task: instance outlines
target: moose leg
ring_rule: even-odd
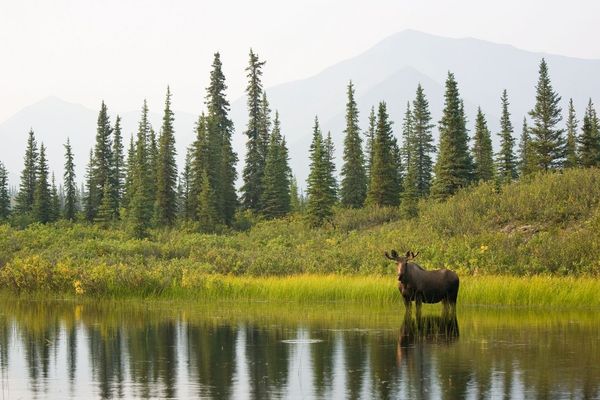
[[[417,319],[419,319],[421,318],[421,314],[422,300],[420,296],[417,296],[415,300],[416,315]]]
[[[403,296],[403,299],[405,307],[406,314],[409,315],[411,312],[411,302],[410,297],[406,296]]]

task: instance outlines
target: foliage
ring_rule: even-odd
[[[600,266],[600,169],[570,169],[561,174],[538,174],[524,182],[515,182],[505,186],[498,192],[492,182],[462,191],[447,201],[423,200],[419,203],[419,217],[404,220],[396,207],[336,210],[331,224],[319,229],[309,228],[301,217],[294,216],[275,220],[256,221],[250,216],[238,217],[240,222],[252,227],[242,232],[225,232],[221,235],[198,233],[196,227],[167,230],[150,229],[147,239],[132,239],[126,228],[103,229],[98,226],[62,221],[52,224],[33,224],[23,230],[0,224],[0,285],[20,291],[50,290],[72,292],[76,279],[86,294],[124,293],[159,294],[172,289],[218,281],[223,278],[212,274],[239,276],[283,276],[308,274],[327,275],[331,274],[383,276],[393,282],[395,268],[383,255],[383,251],[391,249],[420,251],[418,262],[427,269],[447,267],[458,271],[461,278],[493,274],[523,276],[541,275],[574,276],[599,276]]]
[[[472,181],[473,165],[468,149],[468,137],[463,105],[459,93],[457,83],[453,74],[449,72],[446,82],[445,103],[442,118],[439,123],[440,139],[438,156],[435,167],[435,178],[432,188],[432,194],[435,198],[444,199],[466,186]]]
[[[356,102],[354,98],[354,88],[351,81],[347,87],[346,122],[343,159],[344,163],[341,172],[342,178],[341,182],[340,197],[342,205],[353,208],[359,208],[363,206],[366,197],[367,189],[367,177],[364,165],[364,158],[362,148],[362,140],[360,136],[360,129],[358,125],[358,110]]]
[[[539,67],[539,77],[536,89],[536,104],[529,114],[533,121],[531,129],[531,143],[535,160],[536,170],[546,171],[559,169],[563,166],[566,154],[566,142],[563,134],[565,130],[555,127],[562,120],[561,109],[559,105],[561,98],[553,89],[550,81],[547,64],[543,58]]]
[[[500,122],[501,129],[498,135],[500,138],[500,150],[497,156],[497,163],[498,179],[500,183],[509,183],[517,178],[517,161],[514,152],[514,148],[515,140],[513,136],[514,131],[512,123],[510,119],[510,113],[508,109],[509,105],[507,91],[504,90],[501,98],[502,108],[502,112]]]

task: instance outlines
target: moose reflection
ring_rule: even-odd
[[[413,262],[417,255],[411,251],[407,251],[405,256],[401,256],[393,249],[390,254],[384,252],[387,258],[396,262],[397,266],[398,287],[403,297],[407,313],[410,313],[411,307],[411,302],[415,301],[417,313],[419,315],[422,303],[437,303],[441,301],[444,305],[445,311],[449,305],[454,312],[457,299],[459,287],[459,278],[455,272],[445,269],[430,271],[425,270],[419,265]]]

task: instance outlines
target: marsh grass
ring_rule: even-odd
[[[180,281],[174,280],[159,290],[148,285],[132,286],[124,281],[112,284],[100,292],[86,291],[86,282],[62,291],[48,291],[40,290],[20,294],[25,298],[45,298],[57,294],[67,299],[111,298],[116,299],[139,298],[170,301],[189,301],[195,303],[212,303],[221,301],[235,303],[302,304],[312,305],[338,303],[365,306],[385,306],[396,305],[404,309],[394,276],[304,275],[277,277],[230,276],[209,274],[195,276],[182,286]],[[600,280],[594,277],[568,277],[546,276],[518,277],[506,276],[463,276],[461,280],[458,303],[460,307],[484,306],[533,307],[573,308],[588,309],[600,308]],[[424,305],[424,309],[436,312],[442,308],[440,304]],[[84,294],[77,294],[77,287],[84,288]]]

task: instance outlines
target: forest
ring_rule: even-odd
[[[310,173],[303,194],[288,164],[289,152],[277,110],[273,113],[261,81],[264,62],[251,50],[247,74],[247,150],[241,177],[243,184],[236,188],[238,156],[232,151],[231,138],[234,132],[219,53],[215,54],[206,95],[206,111],[198,118],[195,141],[188,148],[184,164],[179,171],[175,161],[174,113],[171,109],[171,91],[167,88],[162,125],[157,134],[148,121],[148,109],[144,101],[138,132],[125,149],[118,115],[113,125],[103,102],[98,117],[96,135],[83,183],[75,175],[73,153],[67,137],[65,145],[64,177],[60,185],[49,171],[43,142],[38,145],[33,130],[29,132],[19,187],[15,194],[9,191],[7,170],[0,164],[0,283],[18,291],[74,291],[79,293],[158,293],[222,284],[216,276],[277,276],[334,274],[339,275],[386,276],[394,269],[381,255],[386,248],[418,249],[425,265],[452,268],[470,276],[491,275],[530,275],[595,276],[600,272],[600,206],[600,124],[591,99],[580,122],[570,100],[564,124],[559,95],[553,90],[546,61],[540,60],[535,105],[523,123],[517,142],[507,91],[498,95],[501,114],[500,147],[495,153],[484,112],[480,109],[470,136],[457,81],[448,72],[443,115],[436,125],[432,120],[425,92],[418,83],[414,99],[407,107],[400,133],[394,133],[384,101],[371,109],[366,130],[361,130],[352,81],[348,83],[342,169],[336,172],[331,133],[323,134],[315,117],[310,150]],[[440,141],[435,145],[432,132],[437,125]],[[584,281],[585,292],[595,288]]]

